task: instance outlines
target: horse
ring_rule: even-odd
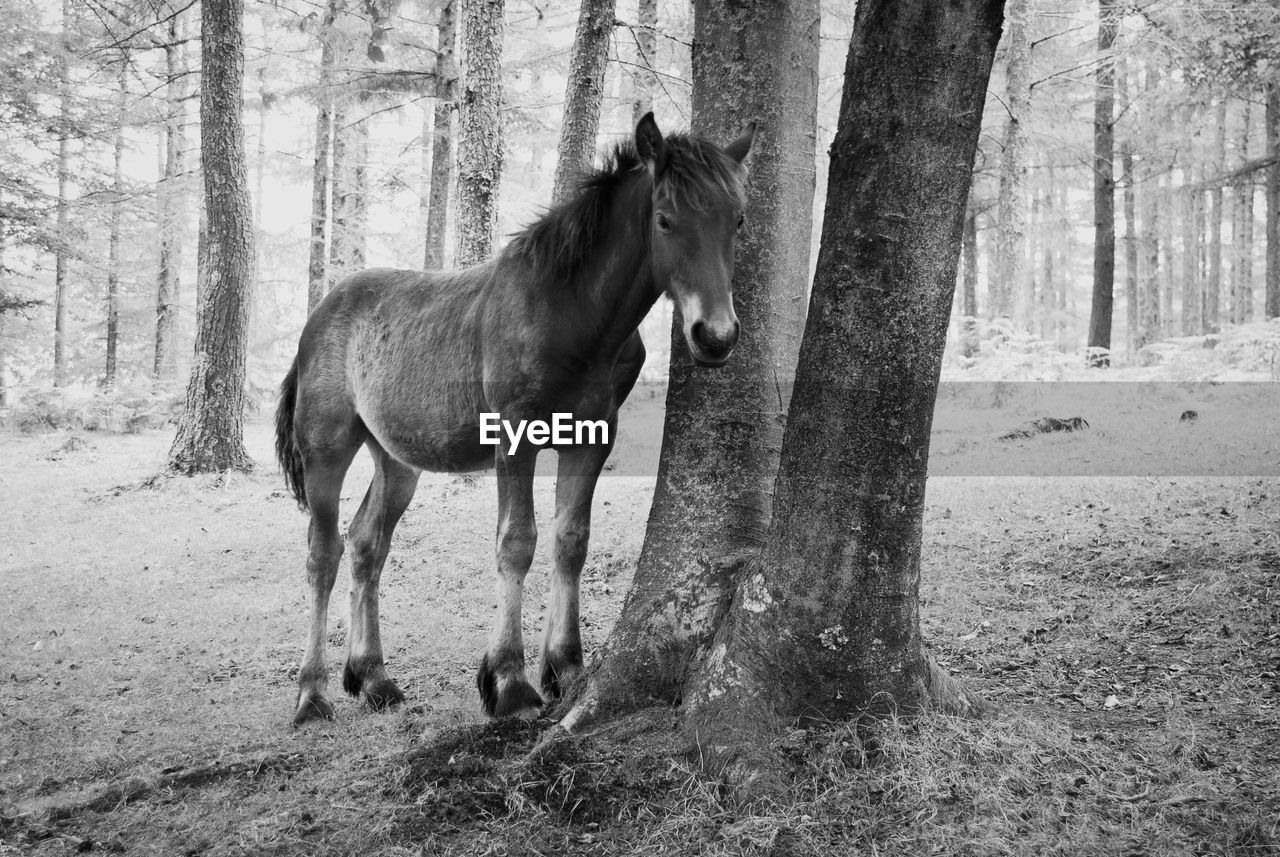
[[[387,675],[379,627],[379,582],[394,529],[412,499],[421,470],[458,473],[495,467],[498,492],[497,559],[499,612],[476,677],[484,711],[489,717],[537,717],[545,702],[526,677],[521,625],[523,581],[532,563],[537,535],[533,509],[533,484],[538,444],[482,444],[481,414],[532,422],[568,412],[580,420],[604,420],[609,430],[585,443],[548,444],[558,451],[554,563],[541,652],[540,687],[554,701],[583,673],[579,625],[579,577],[586,558],[593,491],[613,444],[618,409],[636,382],[646,356],[638,325],[664,292],[674,300],[686,346],[697,365],[724,366],[740,336],[731,291],[735,244],[745,205],[746,159],[755,126],[724,148],[691,134],[663,135],[651,113],[640,119],[632,139],[614,147],[603,168],[585,173],[574,195],[517,233],[494,259],[449,273],[370,268],[345,279],[314,309],[301,334],[296,357],[282,384],[276,419],[276,451],[286,484],[309,519],[306,570],[310,593],[309,630],[293,720],[332,719],[325,657],[329,600],[344,549],[338,525],[339,496],[345,473],[362,444],[370,452],[376,472],[347,533],[352,550],[349,643],[343,678],[344,690],[375,711],[400,703],[405,695]]]

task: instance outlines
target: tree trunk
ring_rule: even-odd
[[[993,292],[993,305],[988,308],[993,317],[1013,318],[1021,326],[1027,322],[1029,304],[1023,295],[1027,250],[1026,234],[1028,199],[1028,123],[1030,116],[1030,44],[1027,0],[1007,0],[1007,73],[1006,105],[1008,112],[1005,122],[1000,172],[996,246],[997,267]]]
[[[119,310],[119,289],[121,269],[120,249],[122,212],[124,197],[123,183],[124,123],[125,118],[128,59],[126,53],[117,76],[116,126],[113,144],[112,199],[109,224],[108,251],[106,332],[104,376],[102,386],[109,391],[116,384]]]
[[[671,328],[671,362],[662,450],[653,503],[639,563],[621,615],[608,640],[605,657],[566,723],[570,729],[609,709],[629,709],[656,701],[673,703],[682,697],[687,679],[701,661],[743,565],[759,549],[768,519],[789,389],[803,323],[811,241],[815,164],[819,6],[817,0],[754,0],[740,4],[694,0],[693,132],[723,144],[737,136],[750,121],[758,123],[748,167],[746,223],[739,237],[732,285],[742,336],[731,363],[712,372],[696,367],[687,353],[678,312]]]
[[[638,16],[637,27],[633,32],[636,49],[637,65],[633,75],[633,86],[632,125],[636,125],[644,115],[653,110],[653,101],[658,89],[656,76],[653,71],[657,64],[657,29],[658,17],[657,0],[638,0]]]
[[[616,0],[582,0],[566,84],[565,106],[557,154],[557,164],[554,181],[553,201],[562,201],[574,191],[577,179],[591,163],[595,152],[609,43],[615,15]]]
[[[1174,296],[1176,289],[1176,256],[1174,244],[1174,202],[1177,197],[1172,186],[1172,175],[1159,179],[1160,199],[1166,203],[1165,208],[1169,215],[1160,221],[1161,229],[1160,245],[1163,259],[1161,266],[1161,336],[1175,336],[1176,330],[1174,307]]]
[[[963,231],[962,266],[962,294],[960,335],[962,356],[973,357],[978,352],[977,295],[978,266],[977,227],[977,211],[973,203],[971,187],[966,207]]]
[[[327,291],[364,266],[365,230],[364,184],[368,147],[368,120],[363,105],[349,100],[338,100],[333,108],[332,190]]]
[[[1039,313],[1042,320],[1041,338],[1046,339],[1052,335],[1056,335],[1060,322],[1053,317],[1057,315],[1058,297],[1062,287],[1056,275],[1055,254],[1059,251],[1056,246],[1059,242],[1053,239],[1057,235],[1056,225],[1060,217],[1057,208],[1057,195],[1055,170],[1051,160],[1045,167],[1045,239],[1042,243],[1041,254],[1042,276],[1043,287],[1040,300]]]
[[[60,55],[59,132],[57,165],[58,193],[56,213],[57,235],[55,252],[54,387],[65,386],[67,379],[67,359],[66,348],[69,298],[67,280],[67,269],[69,253],[69,145],[71,118],[70,67],[70,45],[64,44]],[[62,0],[61,18],[64,41],[68,39],[70,24],[70,0]]]
[[[317,106],[313,170],[311,223],[308,276],[308,315],[320,303],[328,289],[326,262],[327,248],[326,233],[329,228],[329,208],[331,168],[331,148],[334,135],[333,111],[334,107],[333,76],[335,61],[336,18],[345,0],[328,0],[323,21],[319,33],[321,52],[319,79],[317,86]]]
[[[1117,30],[1115,0],[1099,0],[1099,23],[1097,41],[1099,60],[1095,81],[1094,154],[1094,217],[1095,229],[1092,302],[1087,345],[1090,350],[1088,358],[1089,365],[1099,367],[1110,366],[1109,352],[1111,340],[1115,255],[1113,148],[1114,140],[1114,90],[1115,70],[1112,50]],[[1091,349],[1106,349],[1102,353]]]
[[[194,360],[184,408],[169,455],[169,468],[184,474],[251,469],[253,464],[243,445],[244,384],[253,255],[253,233],[245,161],[242,93],[244,64],[243,0],[203,0],[202,9],[201,147],[208,228],[207,257],[201,285]]]
[[[1269,319],[1280,317],[1280,85],[1273,83],[1267,86],[1265,121],[1266,154],[1270,164],[1266,171],[1266,195],[1267,203],[1266,226],[1266,254],[1265,317]]]
[[[1236,187],[1237,215],[1235,219],[1238,229],[1233,236],[1234,256],[1233,320],[1238,324],[1248,323],[1253,318],[1253,278],[1254,186],[1252,174],[1246,174],[1239,179]],[[1241,102],[1241,127],[1237,147],[1238,157],[1242,165],[1249,162],[1249,140],[1251,121],[1250,103],[1246,100]]]
[[[822,242],[774,494],[773,513],[761,555],[745,569],[692,701],[692,723],[702,738],[720,744],[736,731],[752,732],[786,717],[834,721],[862,713],[911,712],[933,702],[962,711],[973,701],[925,657],[919,622],[919,571],[930,432],[963,227],[964,210],[993,56],[1000,33],[1002,0],[960,0],[942,5],[921,0],[862,0],[857,7],[830,170]]]
[[[433,122],[432,163],[430,182],[430,193],[425,245],[424,266],[428,270],[444,268],[445,263],[445,251],[450,193],[450,179],[454,162],[454,138],[453,127],[457,96],[457,70],[454,58],[456,41],[455,0],[446,0],[441,6],[437,30],[437,88]]]
[[[181,43],[186,33],[183,15],[175,15],[168,26],[168,43],[165,48],[167,84],[167,113],[165,118],[163,176],[160,189],[159,262],[157,289],[153,376],[158,379],[172,379],[176,372],[175,325],[180,296],[183,228],[187,196],[185,192],[186,100],[188,91],[186,53]]]
[[[1135,350],[1139,350],[1157,339],[1161,331],[1160,292],[1160,236],[1161,232],[1159,187],[1157,177],[1148,175],[1142,189],[1142,251],[1143,267],[1139,295],[1138,327],[1134,340]]]
[[[457,263],[462,267],[476,264],[490,257],[496,225],[498,193],[503,162],[501,117],[500,110],[502,95],[500,63],[503,37],[503,0],[470,0],[463,5],[462,47],[464,74],[459,133],[456,234]]]
[[[1138,325],[1138,255],[1133,144],[1128,133],[1122,137],[1120,148],[1121,152],[1122,200],[1125,223],[1124,247],[1125,269],[1126,335],[1128,350],[1131,355],[1136,349],[1136,333]],[[1116,69],[1117,88],[1122,116],[1132,108],[1129,93],[1128,68],[1121,66]]]
[[[1216,181],[1209,191],[1208,238],[1208,267],[1204,290],[1201,333],[1217,332],[1220,328],[1220,308],[1222,289],[1222,239],[1223,217],[1223,187]],[[1213,169],[1216,176],[1222,175],[1225,169],[1226,126],[1227,120],[1227,103],[1225,98],[1219,98],[1216,110],[1216,125],[1213,156]]]
[[[1199,241],[1196,226],[1194,177],[1188,168],[1184,172],[1184,181],[1187,185],[1180,194],[1182,211],[1183,243],[1182,319],[1181,332],[1183,336],[1192,335],[1197,332],[1201,285],[1199,281]]]

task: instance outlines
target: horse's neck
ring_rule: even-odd
[[[606,234],[598,235],[597,249],[578,270],[573,290],[586,305],[582,308],[592,317],[585,327],[598,341],[592,344],[601,354],[618,350],[636,330],[657,299],[658,293],[654,287],[648,238],[648,207],[636,203],[649,193],[646,187],[638,187],[614,202],[614,209],[610,214]]]

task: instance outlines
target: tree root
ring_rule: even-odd
[[[300,753],[270,754],[220,761],[192,768],[166,769],[150,777],[136,776],[113,782],[70,799],[59,800],[59,795],[22,807],[21,816],[41,817],[50,822],[66,820],[87,812],[103,812],[144,798],[156,792],[171,789],[198,787],[229,778],[244,776],[253,779],[268,771],[292,770],[301,766],[305,760]]]

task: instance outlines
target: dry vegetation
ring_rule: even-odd
[[[536,747],[540,726],[480,723],[471,676],[490,619],[493,494],[489,479],[426,478],[400,531],[385,577],[385,632],[393,674],[404,680],[411,702],[403,711],[373,716],[342,699],[336,722],[295,731],[287,726],[305,619],[301,567],[303,523],[268,464],[266,426],[256,425],[249,442],[263,472],[219,481],[171,481],[146,491],[133,484],[159,468],[168,434],[6,437],[0,491],[5,532],[0,561],[9,590],[0,614],[6,665],[0,680],[0,855],[66,853],[323,855],[736,854],[1280,854],[1280,479],[941,478],[931,482],[923,592],[925,627],[939,661],[993,702],[989,716],[972,722],[937,717],[861,730],[845,723],[785,732],[777,739],[794,792],[787,801],[739,807],[700,762],[698,748],[660,740],[665,714],[575,742]],[[616,476],[603,480],[585,590],[591,645],[612,619],[640,543],[650,490],[646,480]],[[528,597],[541,604],[549,540],[544,538]],[[360,468],[345,493],[352,513],[368,471]],[[539,514],[547,521],[552,481],[539,480]],[[1064,454],[1097,438],[1050,437]],[[331,637],[335,664],[343,643],[340,625]],[[532,641],[539,623],[531,609],[525,630]]]

